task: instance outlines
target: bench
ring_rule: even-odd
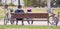
[[[44,20],[42,19],[42,20],[38,20],[38,21],[47,21],[48,24],[49,24],[49,16],[48,13],[23,13],[21,14],[21,13],[11,13],[11,18],[46,18],[46,20]],[[37,20],[33,20],[33,21],[37,21]],[[13,19],[12,19],[13,20]],[[25,21],[26,21],[26,20]]]

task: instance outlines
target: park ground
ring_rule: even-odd
[[[20,21],[19,24],[20,25],[12,25],[9,23],[6,25],[2,24],[5,22],[3,21],[4,15],[4,9],[1,9],[4,7],[0,7],[0,29],[60,29],[60,21],[57,27],[55,26],[49,26],[48,27],[47,22],[42,21],[44,22],[39,22],[38,20],[38,24],[36,20],[33,25],[28,25],[26,21],[25,25],[22,26]],[[47,10],[46,12],[47,8],[32,8],[32,13],[47,13]],[[54,12],[57,16],[59,11],[60,13],[60,8],[52,8],[55,9]],[[21,8],[23,9],[25,13],[27,12],[26,7]],[[13,8],[15,10],[18,8],[16,7],[10,7],[8,8]],[[50,19],[51,19],[51,18],[50,17]],[[39,25],[39,23],[40,23],[40,24]]]
[[[60,29],[60,26],[56,27],[57,26],[28,26],[16,25],[8,25],[6,26],[0,26],[0,29]]]
[[[34,23],[32,24],[28,24],[27,21],[24,21],[24,25],[21,24],[21,21],[18,22],[18,25],[16,25],[16,21],[13,25],[9,22],[7,25],[4,25],[4,21],[0,21],[0,29],[60,29],[60,23],[59,21],[58,26],[51,25],[50,23],[48,26],[47,21],[34,21]]]

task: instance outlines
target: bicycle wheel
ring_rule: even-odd
[[[9,21],[7,16],[5,16],[4,19],[4,24],[5,26],[8,22]]]

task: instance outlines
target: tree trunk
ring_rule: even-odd
[[[13,5],[12,2],[13,4],[12,0],[11,1],[11,6],[13,6]]]
[[[5,4],[7,4],[7,0],[5,0]]]
[[[3,0],[0,0],[0,4],[1,2]]]
[[[11,0],[11,4],[12,4],[12,0]]]
[[[20,0],[18,0],[18,5],[20,5]]]
[[[0,0],[0,4],[1,6],[1,1],[3,0]]]

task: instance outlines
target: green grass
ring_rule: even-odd
[[[4,17],[5,16],[0,16],[0,19],[3,19]]]
[[[0,19],[3,19],[4,17],[4,11],[2,10],[0,10]]]
[[[16,25],[12,25],[2,26],[1,24],[0,29],[60,29],[60,26],[55,27],[57,26],[28,26]]]

